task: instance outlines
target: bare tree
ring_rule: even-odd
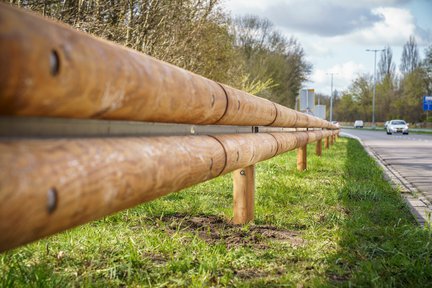
[[[381,81],[382,81],[386,78],[391,79],[395,76],[395,65],[392,58],[393,56],[392,50],[390,46],[386,46],[384,51],[381,54],[380,60],[378,64],[378,76]]]
[[[412,34],[409,39],[404,46],[401,59],[400,70],[403,74],[405,74],[413,72],[420,64],[419,54],[415,38]]]

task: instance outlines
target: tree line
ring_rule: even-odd
[[[294,107],[296,97],[303,81],[310,75],[312,66],[305,60],[304,50],[295,38],[287,38],[278,31],[269,20],[252,15],[234,18],[225,11],[220,0],[49,0],[9,0],[11,4],[34,11],[66,23],[82,31],[113,41],[219,82],[241,89],[290,107]]]
[[[432,122],[432,113],[426,120],[427,113],[423,111],[423,96],[432,95],[432,45],[426,48],[424,59],[420,58],[417,44],[414,36],[411,36],[405,44],[403,48],[399,69],[400,73],[397,73],[392,51],[391,46],[386,46],[381,53],[379,61],[377,65],[377,73],[375,107],[375,118],[377,122],[382,122],[393,119],[404,119],[412,123],[423,122],[427,121]],[[335,117],[338,121],[351,122],[357,119],[362,119],[369,122],[372,118],[372,104],[374,79],[372,75],[367,74],[357,76],[353,81],[348,89],[335,97],[334,106],[334,113]]]

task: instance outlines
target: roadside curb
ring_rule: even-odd
[[[383,159],[376,153],[358,137],[345,132],[341,132],[340,136],[351,138],[356,140],[363,146],[365,150],[376,162],[382,169],[384,173],[384,177],[392,186],[400,191],[402,197],[408,206],[415,219],[422,227],[431,225],[432,208],[432,204],[424,197],[422,193],[394,169]]]

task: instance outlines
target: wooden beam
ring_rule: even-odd
[[[307,169],[307,145],[303,146],[298,148],[297,159],[297,170],[299,171],[303,171]]]
[[[0,243],[0,251],[5,250],[110,214],[165,195],[218,176],[224,169],[226,161],[224,147],[215,139],[208,136],[194,136],[174,137],[146,138],[141,137],[118,138],[22,140],[4,141],[0,142]]]
[[[222,173],[224,174],[240,168],[247,167],[264,160],[272,158],[276,155],[278,148],[278,142],[271,134],[259,133],[257,134],[249,134],[227,135],[218,135],[212,136],[221,143],[224,148],[226,155],[226,165]]]
[[[320,138],[318,141],[317,139],[316,146],[316,155],[320,157],[322,156],[322,141]]]
[[[238,169],[233,172],[234,208],[234,213],[233,224],[246,224],[254,219],[254,205],[255,183],[255,168],[253,165],[245,168]]]
[[[331,123],[277,104],[205,78],[138,52],[78,31],[67,26],[0,2],[0,38],[7,39],[0,47],[0,115],[58,117],[89,119],[126,120],[171,123],[240,125],[311,128],[322,128],[337,129]]]
[[[298,147],[303,151],[300,160],[301,170],[306,169],[306,146],[311,132],[241,134],[206,136],[135,137],[39,139],[1,140],[0,145],[0,220],[0,252],[61,231],[162,196],[235,170],[253,166],[254,164]],[[251,219],[248,211],[246,219]]]

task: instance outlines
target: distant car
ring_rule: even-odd
[[[354,123],[354,128],[363,128],[364,124],[362,120],[356,120]]]
[[[390,121],[386,121],[384,125],[384,130],[386,130],[388,125]]]
[[[336,121],[331,121],[332,124],[339,128],[340,126],[340,124]]]
[[[408,134],[409,132],[408,124],[403,120],[392,120],[387,124],[386,131],[388,135],[391,135],[393,133],[399,133]]]

